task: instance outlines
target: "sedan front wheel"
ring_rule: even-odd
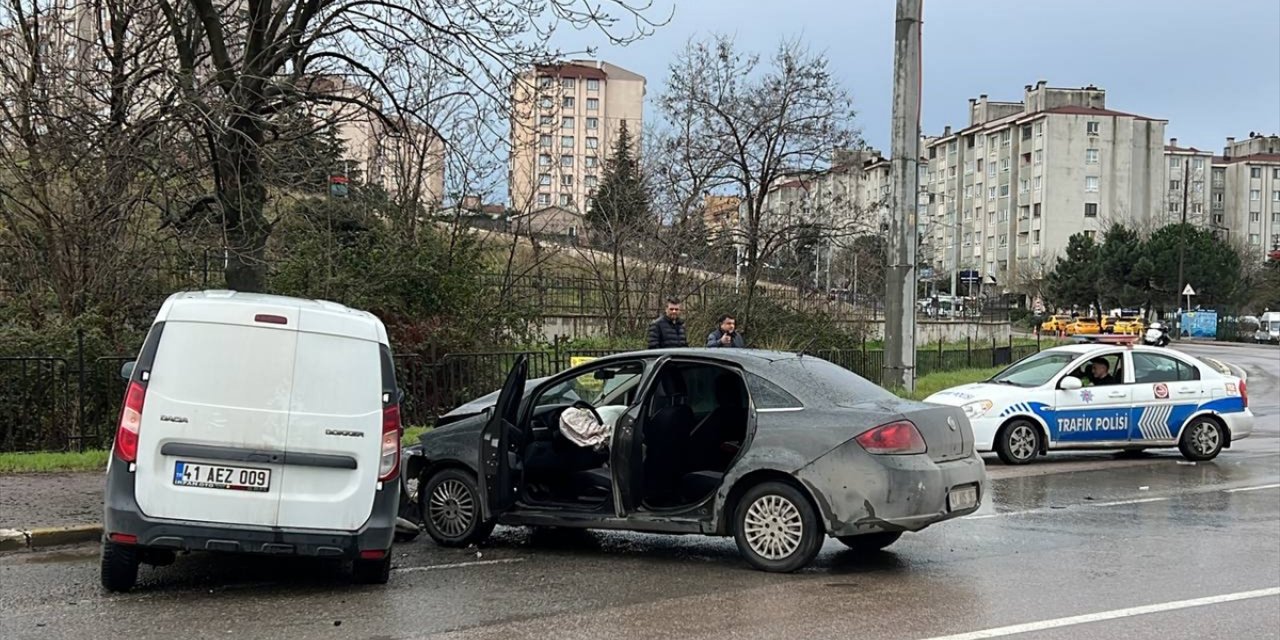
[[[795,486],[782,482],[771,481],[759,484],[749,489],[738,503],[734,517],[735,540],[740,551],[750,564],[759,569],[772,572],[793,572],[811,563],[818,553],[825,537],[819,517],[808,498]]]

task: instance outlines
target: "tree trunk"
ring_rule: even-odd
[[[271,231],[264,214],[266,196],[260,153],[263,137],[261,127],[251,117],[239,117],[221,137],[219,162],[221,186],[218,195],[224,218],[225,237],[228,251],[225,273],[227,288],[247,292],[262,292],[266,285],[266,245]]]

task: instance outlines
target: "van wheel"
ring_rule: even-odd
[[[794,486],[783,482],[769,481],[750,487],[737,504],[733,521],[735,541],[741,553],[750,564],[759,569],[771,572],[793,572],[810,564],[817,555],[825,537],[817,513],[806,496]]]
[[[852,550],[865,553],[879,551],[893,544],[901,538],[902,532],[879,532],[867,534],[843,536],[838,536],[837,539]]]
[[[391,564],[391,557],[389,549],[387,555],[380,559],[375,560],[357,559],[353,562],[353,580],[359,584],[385,584],[389,581]]]
[[[136,584],[139,565],[138,551],[135,546],[118,544],[111,542],[103,542],[101,556],[101,584],[106,590],[114,592],[126,592],[132,589]]]
[[[1223,447],[1225,438],[1223,429],[1218,423],[1211,419],[1203,417],[1193,421],[1184,428],[1179,443],[1179,450],[1187,460],[1198,462],[1212,460],[1218,455]]]
[[[1027,464],[1033,460],[1041,448],[1040,433],[1035,424],[1025,420],[1018,420],[1006,425],[998,434],[996,440],[996,450],[999,457],[1005,464],[1014,465]]]
[[[452,467],[435,473],[420,484],[419,501],[424,528],[437,544],[447,547],[464,547],[482,542],[487,539],[494,527],[494,522],[480,522],[480,499],[478,487],[474,476],[468,472]]]

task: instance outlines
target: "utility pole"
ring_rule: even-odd
[[[922,0],[897,0],[896,12],[891,154],[891,182],[893,191],[889,219],[886,284],[885,358],[882,378],[885,385],[911,390],[915,388],[915,344],[916,252],[921,72],[921,24]]]

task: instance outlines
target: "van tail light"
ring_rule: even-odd
[[[1248,399],[1247,386],[1245,380],[1241,379],[1238,384],[1238,388],[1243,402],[1243,407],[1247,409],[1249,405]]]
[[[145,395],[145,387],[137,381],[131,381],[126,392],[114,444],[115,455],[122,461],[131,463],[136,461],[137,456],[140,427]]]
[[[381,455],[379,469],[379,481],[388,481],[395,477],[398,470],[400,459],[401,422],[399,404],[393,404],[384,408],[383,417]]]
[[[925,453],[927,449],[923,438],[917,428],[912,422],[903,420],[876,427],[856,437],[856,441],[869,453],[879,455],[896,455],[919,454]]]
[[[138,540],[137,535],[118,533],[111,533],[108,537],[110,541],[120,544],[129,545],[136,545]]]

